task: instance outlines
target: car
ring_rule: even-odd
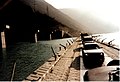
[[[111,61],[106,65],[109,66],[119,66],[120,64],[120,60],[115,59]]]
[[[89,34],[87,33],[80,33],[81,39],[85,36],[89,36]]]
[[[87,43],[94,42],[94,41],[91,35],[87,36],[85,36],[82,38],[82,42],[84,46],[84,43]]]
[[[120,78],[120,66],[118,65],[119,66],[115,65],[117,66],[106,66],[94,68],[87,71],[85,73],[83,77],[84,81],[96,81],[109,82],[107,81],[114,82],[119,82]]]
[[[85,68],[90,69],[97,67],[103,66],[102,65],[104,61],[104,52],[101,48],[97,43],[85,43],[83,46],[82,52],[83,60],[83,61]]]

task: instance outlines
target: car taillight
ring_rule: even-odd
[[[85,56],[88,56],[88,54],[85,54]]]
[[[99,54],[102,55],[104,55],[104,53]]]

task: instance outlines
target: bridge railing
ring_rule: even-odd
[[[110,40],[106,38],[93,37],[94,41],[95,41],[102,44],[106,45],[115,49],[119,51],[120,50],[119,45],[116,45],[114,41],[116,40],[114,39],[112,39]]]

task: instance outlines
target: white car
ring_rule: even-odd
[[[83,61],[85,68],[93,68],[102,66],[102,65],[104,61],[104,51],[100,48],[102,47],[98,47],[100,46],[96,43],[84,43],[82,51],[83,57]]]

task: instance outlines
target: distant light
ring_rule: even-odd
[[[10,29],[10,26],[8,25],[5,26],[7,27],[5,28]]]
[[[40,32],[40,30],[37,31]]]

